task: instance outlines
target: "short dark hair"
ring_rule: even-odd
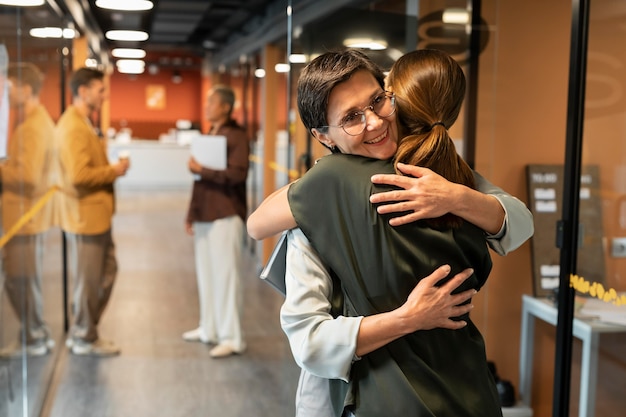
[[[98,69],[84,67],[77,70],[73,73],[70,79],[70,89],[73,97],[77,97],[78,93],[79,87],[83,86],[87,86],[94,80],[102,80],[104,77],[104,73]]]
[[[369,57],[362,52],[352,49],[348,49],[343,51],[327,52],[314,59],[303,69],[298,81],[297,90],[297,101],[299,113],[302,121],[309,132],[315,127],[322,131],[320,127],[328,125],[327,116],[327,109],[330,94],[334,87],[347,80],[356,72],[362,70],[370,72],[380,85],[384,89],[384,72]]]
[[[28,62],[10,63],[7,72],[7,77],[16,79],[21,84],[29,85],[31,87],[33,96],[38,96],[43,83],[43,74],[38,67],[31,63]]]

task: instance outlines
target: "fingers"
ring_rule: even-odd
[[[464,321],[455,319],[468,313],[473,309],[473,305],[467,301],[477,292],[473,289],[467,290],[457,294],[452,294],[473,272],[471,268],[454,275],[445,285],[437,286],[440,282],[450,275],[451,269],[449,265],[442,265],[420,281],[413,290],[401,308],[401,314],[414,324],[414,330],[427,330],[435,328],[460,329],[468,324]]]
[[[451,268],[449,265],[445,264],[434,270],[435,271],[426,277],[421,280],[422,284],[432,288],[438,282],[444,278],[447,277],[451,270]],[[459,276],[457,274],[455,277]]]
[[[400,175],[392,174],[376,174],[371,177],[371,182],[375,184],[379,184],[395,186],[401,188],[405,189],[410,188],[412,184],[411,180],[415,180],[415,178],[408,177]]]
[[[430,169],[412,165],[401,163],[399,163],[395,166],[397,166],[398,170],[407,175],[409,175],[417,178],[421,177],[431,171]]]
[[[391,226],[399,226],[411,223],[420,219],[419,215],[416,213],[412,213],[405,215],[392,218],[388,221]]]
[[[468,325],[466,321],[460,320],[461,321],[448,320],[447,322],[443,323],[442,322],[441,328],[453,330],[458,330],[463,328]]]
[[[450,293],[451,293],[456,289],[466,280],[473,274],[474,270],[472,268],[468,268],[463,271],[457,274],[442,286],[442,289]],[[471,291],[476,291],[474,290],[468,290]]]
[[[379,214],[395,213],[396,212],[408,211],[410,208],[406,202],[400,202],[396,203],[391,203],[378,206],[376,209]],[[388,194],[391,196],[390,200],[393,198],[392,193],[379,193],[382,194]]]
[[[433,273],[421,280],[425,282],[430,286],[434,286],[438,282],[447,277],[451,270],[450,265],[442,265],[438,268],[433,271]]]

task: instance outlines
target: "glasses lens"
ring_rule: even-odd
[[[368,108],[372,110],[379,117],[383,118],[391,116],[395,111],[395,96],[391,93],[384,93],[383,95],[377,96]],[[347,134],[355,136],[360,134],[365,130],[367,122],[365,110],[353,113],[344,119],[342,126],[344,130]]]
[[[381,117],[387,117],[394,113],[395,107],[395,96],[386,94],[381,97],[376,99],[373,105],[373,109],[375,113]]]
[[[344,131],[350,135],[358,135],[364,131],[366,124],[366,118],[364,113],[358,113],[344,120],[343,127]]]

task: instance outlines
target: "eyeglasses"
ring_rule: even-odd
[[[355,111],[348,114],[342,119],[340,125],[332,125],[322,126],[319,128],[337,127],[341,127],[348,135],[355,136],[359,135],[365,130],[367,123],[365,111],[369,110],[375,113],[378,117],[383,118],[391,116],[396,111],[395,102],[395,93],[383,92],[374,98],[371,103],[360,111]]]

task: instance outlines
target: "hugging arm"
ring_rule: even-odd
[[[379,174],[372,177],[372,183],[394,185],[400,189],[374,194],[369,198],[372,203],[383,203],[377,209],[378,213],[410,212],[391,219],[390,224],[394,226],[402,225],[421,219],[439,217],[447,213],[452,213],[486,231],[488,244],[500,255],[504,255],[522,245],[533,233],[534,229],[532,215],[524,203],[492,184],[475,172],[476,190],[447,180],[429,169],[399,163],[397,167],[410,176],[390,174]]]
[[[256,240],[261,240],[286,230],[296,227],[296,223],[289,207],[287,195],[288,188],[292,184],[288,184],[273,192],[267,197],[248,218],[247,223],[247,230],[249,235]]]
[[[400,190],[384,192],[372,195],[370,199],[371,203],[390,203],[381,205],[378,209],[380,214],[405,211],[410,211],[409,214],[396,217],[390,221],[392,225],[397,226],[425,218],[434,218],[450,212],[483,229],[486,233],[487,244],[499,255],[505,255],[519,247],[532,236],[534,229],[532,214],[523,202],[492,184],[479,174],[474,172],[477,189],[473,190],[465,186],[449,182],[429,169],[400,164],[404,172],[414,177],[389,174],[380,174],[372,177],[372,183],[396,185]],[[269,195],[247,219],[247,229],[250,236],[258,241],[297,226],[290,209],[287,194],[290,183]]]
[[[331,314],[331,302],[333,283],[329,274],[318,255],[300,229],[289,230],[288,239],[286,274],[286,297],[280,312],[281,326],[288,338],[294,358],[299,366],[317,376],[325,378],[338,378],[348,381],[352,362],[355,357],[357,337],[360,323],[363,317],[350,317],[340,316],[335,319]]]
[[[516,249],[529,239],[534,234],[534,226],[532,213],[523,202],[488,181],[478,173],[474,171],[474,176],[478,191],[494,196],[502,206],[505,212],[505,219],[499,234],[487,234],[487,241],[489,245],[494,251],[500,255],[504,255]]]
[[[287,294],[281,310],[281,325],[289,340],[293,355],[298,365],[315,375],[326,378],[338,378],[348,381],[351,364],[354,360],[414,331],[437,328],[459,329],[467,323],[449,319],[469,312],[472,308],[471,304],[460,305],[470,298],[476,291],[469,290],[452,296],[452,291],[471,275],[471,269],[458,274],[440,288],[434,285],[451,272],[448,266],[442,266],[420,281],[403,305],[392,311],[365,317],[332,316],[330,301],[334,284],[318,255],[300,229],[293,229],[289,233],[286,280]]]

